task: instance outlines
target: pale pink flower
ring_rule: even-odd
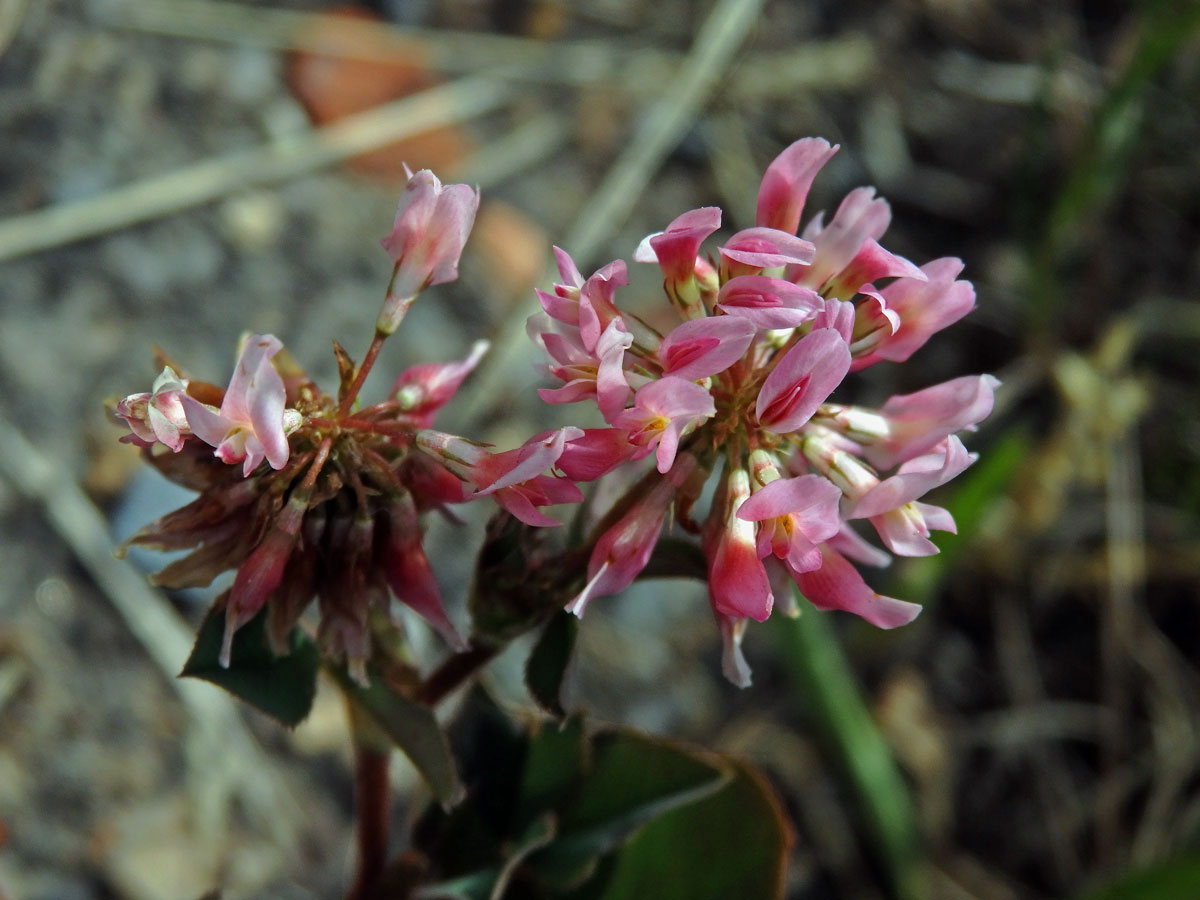
[[[566,442],[582,436],[582,429],[567,427],[529,441],[513,450],[492,454],[483,446],[459,437],[427,429],[415,434],[416,444],[457,476],[475,488],[474,497],[491,496],[501,506],[524,523],[537,526],[558,525],[558,521],[537,510],[538,506],[581,501],[583,495],[571,481],[542,473],[552,468],[562,454]]]
[[[708,390],[693,382],[671,374],[641,386],[634,396],[634,406],[614,417],[611,424],[628,432],[628,441],[641,449],[632,457],[637,460],[655,451],[658,471],[665,474],[671,467],[681,439],[688,430],[716,413],[714,402]]]
[[[584,480],[654,453],[661,481],[646,475],[618,525],[598,538],[585,588],[572,604],[581,609],[589,597],[622,589],[646,566],[671,499],[676,519],[687,532],[702,534],[712,606],[723,635],[725,674],[738,685],[750,683],[740,644],[747,620],[767,617],[775,599],[789,612],[792,579],[818,608],[847,610],[886,628],[909,622],[919,607],[874,593],[847,560],[885,566],[892,557],[853,531],[849,521],[865,517],[890,551],[912,556],[936,551],[928,533],[955,528],[951,514],[918,498],[958,474],[972,461],[953,432],[973,428],[991,409],[995,380],[981,375],[889,400],[882,409],[842,406],[833,397],[847,374],[883,359],[905,359],[935,331],[966,312],[975,301],[971,285],[955,280],[962,265],[941,259],[920,268],[879,244],[890,219],[889,205],[867,186],[848,193],[827,225],[821,213],[800,227],[813,177],[838,149],[815,137],[788,146],[768,167],[759,190],[755,226],[735,233],[718,248],[719,270],[700,246],[721,224],[717,209],[692,210],[641,242],[634,259],[660,264],[667,297],[684,322],[660,335],[617,306],[610,277],[597,304],[574,267],[559,266],[566,284],[540,296],[547,312],[565,328],[536,335],[551,357],[550,370],[564,385],[543,395],[554,403],[595,396],[611,429],[591,431],[558,465],[572,479]],[[604,391],[597,345],[604,328],[618,322],[630,337],[609,360],[613,388]],[[691,516],[706,479],[720,470],[726,473],[702,525]],[[691,467],[682,481],[678,469],[684,459]]]
[[[474,221],[479,202],[479,192],[463,184],[443,185],[430,170],[421,170],[410,177],[399,202],[392,230],[381,242],[394,261],[396,266],[389,292],[376,323],[377,330],[384,335],[393,333],[413,299],[426,287],[455,280],[458,275],[457,266]]]
[[[296,410],[286,409],[286,394],[282,378],[270,361],[283,346],[274,335],[250,335],[246,340],[219,410],[215,410],[185,394],[179,394],[189,424],[194,435],[215,448],[215,454],[228,465],[244,461],[243,473],[248,477],[265,457],[273,469],[282,469],[290,454],[287,434],[300,425],[301,417]]]
[[[921,611],[920,605],[881,595],[871,589],[852,565],[840,554],[824,543],[821,547],[822,564],[818,569],[796,574],[796,581],[804,597],[817,608],[823,610],[841,610],[857,615],[880,628],[889,629],[910,623]]]
[[[798,341],[776,364],[764,382],[756,402],[755,415],[762,426],[776,433],[786,433],[794,431],[807,422],[848,372],[850,361],[850,352],[843,338],[834,329],[822,328],[813,331]]]
[[[619,592],[630,585],[647,565],[677,488],[695,467],[695,459],[685,454],[679,460],[670,478],[663,478],[643,496],[639,497],[628,511],[598,538],[589,559],[586,585],[566,606],[567,610],[581,617],[591,599]]]
[[[749,319],[732,316],[716,316],[692,320],[679,325],[664,338],[658,350],[658,356],[661,361],[664,375],[671,375],[695,381],[726,370],[745,354],[756,334],[756,326]]]
[[[855,259],[865,244],[882,236],[890,221],[890,208],[885,200],[875,197],[874,188],[862,187],[851,191],[843,200],[828,226],[823,224],[822,216],[818,215],[801,233],[801,237],[811,242],[815,247],[811,265],[800,271],[798,282],[823,292],[827,284]]]
[[[944,258],[927,263],[921,269],[926,279],[900,278],[880,291],[888,306],[899,316],[900,323],[895,333],[885,340],[870,354],[857,363],[859,368],[882,360],[904,362],[935,333],[959,320],[975,307],[975,291],[969,281],[954,280],[964,267],[960,259]]]
[[[462,361],[450,363],[430,363],[420,364],[407,368],[394,382],[391,393],[398,404],[405,419],[410,421],[418,428],[427,428],[431,426],[438,412],[456,393],[466,378],[476,367],[489,348],[489,342],[481,340],[474,344],[468,356]]]
[[[727,280],[721,287],[717,299],[717,307],[731,316],[739,316],[752,322],[757,329],[767,330],[795,327],[813,318],[824,306],[822,298],[813,290],[780,279],[757,275],[744,275]]]
[[[607,418],[614,416],[623,409],[631,390],[624,374],[624,353],[632,344],[633,336],[624,330],[620,319],[611,320],[593,348],[586,348],[578,332],[567,329],[539,330],[547,326],[545,317],[532,317],[526,329],[552,360],[546,371],[565,383],[563,387],[555,389],[538,389],[539,396],[549,404],[570,403],[594,397],[603,415]]]
[[[766,455],[758,451],[759,457],[751,456],[752,465],[757,463],[755,477],[757,481],[765,476],[774,478],[759,486],[737,512],[740,519],[758,523],[757,549],[759,557],[777,556],[792,573],[809,571],[820,566],[819,544],[834,537],[841,527],[838,508],[842,495],[840,490],[825,478],[811,474],[788,478],[779,477],[773,465],[765,460]]]
[[[168,366],[158,375],[153,383],[151,392],[130,395],[118,402],[115,412],[117,416],[125,420],[132,433],[126,439],[144,446],[150,446],[157,442],[161,442],[175,452],[182,450],[184,439],[191,431],[180,397],[186,393],[186,383]]]
[[[899,467],[897,473],[863,492],[845,513],[847,519],[865,518],[869,520],[885,544],[892,552],[907,556],[922,556],[937,553],[937,548],[928,538],[931,529],[955,532],[955,523],[945,509],[916,501],[920,496],[954,478],[972,464],[978,456],[968,453],[957,437],[951,436],[945,439],[934,452],[909,460]]]
[[[889,469],[928,451],[949,435],[965,430],[970,431],[992,412],[994,393],[1000,382],[991,375],[965,376],[906,395],[894,395],[878,411],[856,406],[826,405],[818,411],[818,420],[828,424],[859,444],[866,459],[877,469]]]
[[[820,138],[805,138],[795,142],[787,148],[768,166],[761,183],[757,204],[756,224],[795,234],[798,229],[807,194],[817,173],[839,148]]]
[[[719,491],[720,514],[711,516],[705,544],[709,575],[708,580],[710,601],[717,616],[734,619],[747,618],[762,621],[769,617],[774,601],[770,583],[756,544],[754,523],[739,516],[739,510],[750,497],[749,475],[744,469],[738,469],[729,473],[725,483]]]
[[[669,296],[688,315],[703,315],[704,311],[700,306],[701,291],[696,282],[696,267],[701,243],[721,226],[721,209],[714,207],[705,207],[685,213],[673,220],[665,231],[647,236],[635,252],[634,259],[639,262],[658,262],[664,275],[664,288]]]

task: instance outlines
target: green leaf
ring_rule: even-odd
[[[563,887],[587,877],[600,857],[618,847],[645,823],[671,810],[695,802],[719,790],[732,776],[729,767],[718,758],[701,754],[633,732],[619,731],[595,736],[591,769],[579,783],[573,802],[562,811],[561,837],[531,859],[531,864],[546,883]]]
[[[224,610],[211,610],[201,625],[192,651],[179,676],[205,680],[217,685],[289,727],[299,724],[310,712],[315,695],[319,658],[317,649],[311,640],[298,629],[293,629],[289,637],[290,654],[276,658],[270,649],[266,635],[266,608],[236,632],[233,638],[230,667],[221,667],[219,660],[225,626]]]
[[[1190,855],[1164,861],[1148,868],[1124,874],[1108,885],[1083,895],[1081,900],[1194,900],[1200,890],[1200,856]]]
[[[560,809],[569,797],[585,768],[589,751],[582,717],[572,716],[559,725],[555,723],[542,723],[530,739],[522,778],[515,822],[530,821],[543,811]]]
[[[561,609],[554,614],[543,630],[530,654],[526,667],[526,685],[532,697],[544,710],[561,719],[566,715],[562,699],[564,682],[572,657],[578,630],[578,617]]]
[[[776,898],[783,897],[785,869],[792,840],[791,830],[778,800],[763,777],[744,763],[731,762],[734,778],[715,794],[667,813],[647,824],[616,856],[615,867],[595,900],[618,900],[629,897],[652,897],[656,900],[724,900],[728,898]]]
[[[887,744],[873,720],[828,614],[811,612],[794,619],[778,617],[781,648],[792,675],[796,695],[806,699],[818,733],[834,765],[841,770],[854,797],[868,833],[885,868],[895,896],[904,900],[926,896],[922,888],[921,855],[916,816],[909,792]]]
[[[404,752],[426,782],[434,796],[446,808],[461,801],[463,790],[446,736],[429,708],[388,688],[381,677],[374,673],[369,687],[365,688],[353,681],[342,668],[330,668],[331,672],[351,702]]]

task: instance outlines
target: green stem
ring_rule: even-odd
[[[872,718],[853,671],[827,614],[808,608],[796,619],[782,619],[778,633],[797,696],[806,699],[812,719],[836,766],[841,768],[857,803],[867,831],[885,867],[895,897],[906,900],[927,896],[922,884],[921,853],[916,817],[907,787],[887,745]]]

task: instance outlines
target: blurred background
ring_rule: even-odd
[[[750,758],[772,779],[796,827],[786,892],[794,898],[1200,897],[1200,76],[1200,3],[908,0],[892,3],[761,0],[383,0],[365,8],[270,0],[0,0],[0,756],[0,897],[4,900],[178,900],[224,885],[228,897],[338,897],[349,871],[351,785],[342,708],[325,689],[311,718],[291,734],[207,685],[175,680],[206,599],[156,594],[136,565],[111,559],[113,540],[182,501],[140,467],[103,402],[150,386],[157,345],[197,377],[225,384],[242,331],[274,332],[320,382],[334,385],[333,339],[362,354],[388,277],[381,248],[407,164],[481,185],[484,199],[458,282],[422,297],[364,391],[379,394],[404,365],[462,357],[479,336],[494,341],[490,360],[438,422],[507,448],[575,411],[540,408],[524,324],[557,243],[589,273],[690,208],[720,204],[728,231],[751,224],[762,168],[794,138],[818,134],[843,146],[817,180],[804,218],[868,183],[893,204],[887,247],[918,262],[958,255],[978,290],[978,309],[901,366],[879,365],[852,379],[837,399],[873,402],[964,374],[989,371],[1003,380],[995,414],[966,442],[981,461],[934,498],[956,514],[961,536],[941,536],[942,556],[894,566],[875,582],[880,591],[926,604],[924,615],[898,633],[815,613],[752,628],[745,645],[756,683],[742,692],[720,679],[719,640],[699,585],[658,582],[591,606],[570,696],[591,714]],[[460,624],[477,527],[490,510],[467,508],[468,528],[431,524],[435,569]],[[536,716],[520,682],[520,646],[489,668],[486,680],[516,715]],[[397,823],[411,816],[421,792],[399,759]],[[638,266],[626,297],[658,298],[657,273]],[[417,627],[413,638],[431,662],[442,651]]]

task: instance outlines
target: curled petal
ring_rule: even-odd
[[[727,680],[736,686],[742,688],[750,687],[751,681],[751,671],[745,659],[741,646],[747,623],[745,618],[736,619],[718,615],[718,619],[721,632],[723,649],[722,658],[722,671]]]
[[[963,267],[962,261],[954,258],[943,258],[928,263],[920,268],[926,279],[899,278],[881,292],[889,307],[900,316],[900,325],[895,334],[885,341],[866,359],[867,363],[883,360],[899,362],[905,361],[935,333],[959,320],[975,307],[975,291],[970,282],[956,279]]]
[[[696,261],[702,242],[721,226],[721,210],[717,207],[706,207],[684,213],[669,224],[664,232],[646,237],[635,256],[636,261],[657,261],[662,269],[665,279],[669,282],[687,281],[693,278]]]

